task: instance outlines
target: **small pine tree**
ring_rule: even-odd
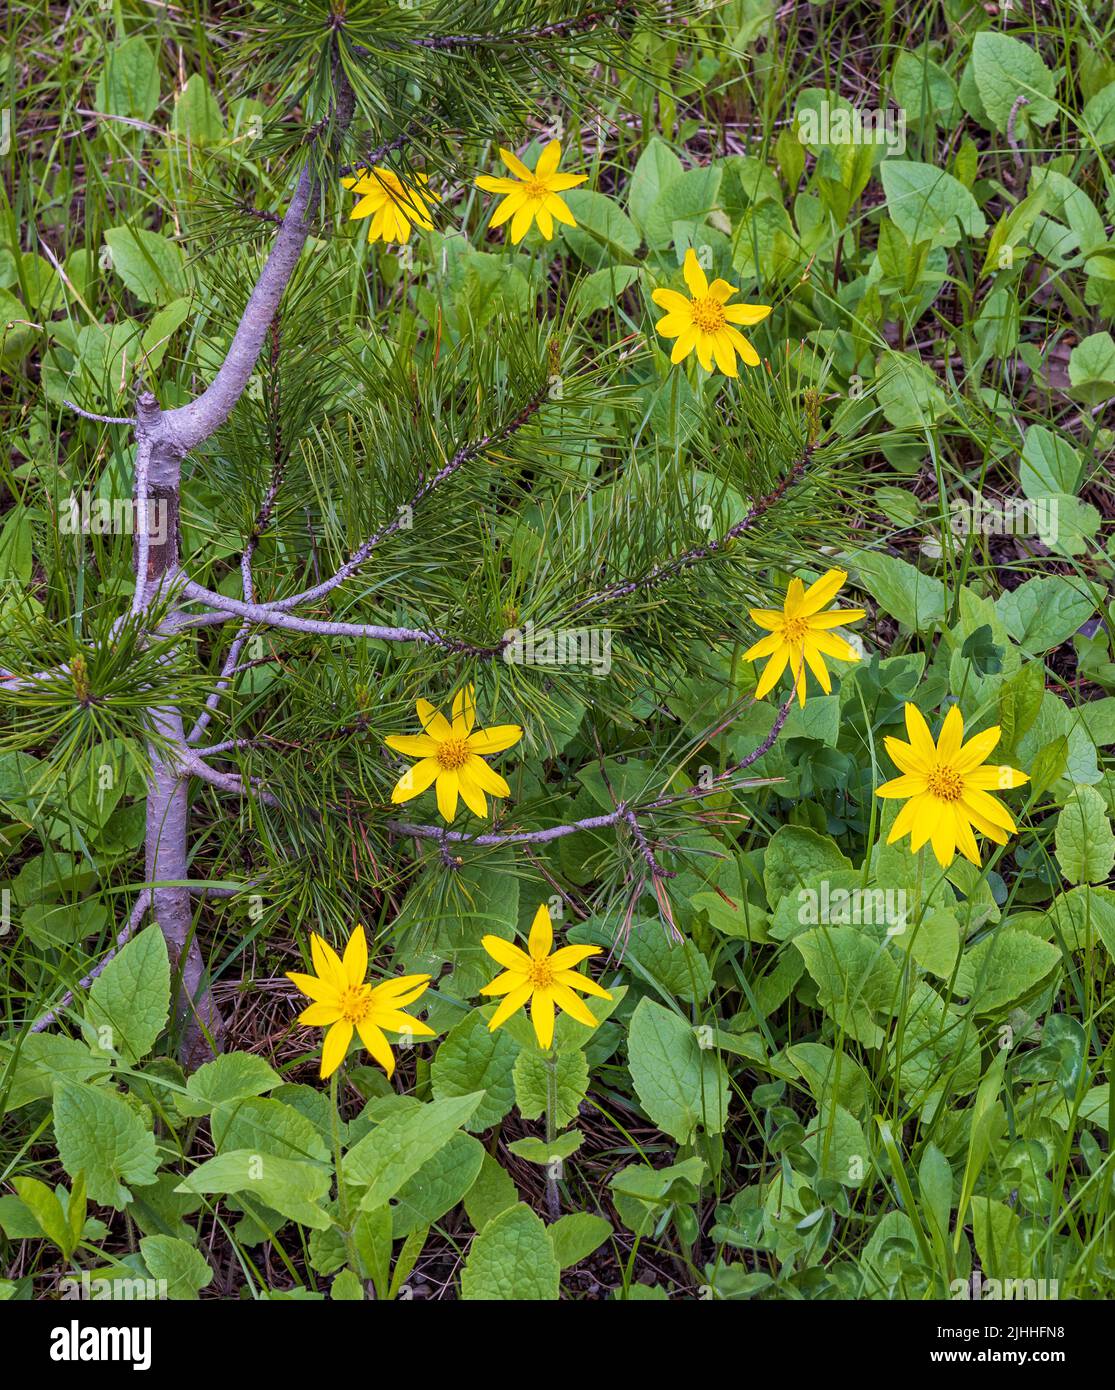
[[[467,283],[450,235],[426,281],[370,279],[363,307],[343,292],[338,267],[359,250],[336,226],[350,200],[340,180],[388,168],[404,190],[445,189],[429,206],[442,229],[454,223],[453,189],[470,187],[490,141],[569,113],[588,119],[622,72],[639,68],[647,33],[685,25],[677,7],[644,0],[478,0],[411,5],[401,0],[273,0],[256,8],[240,57],[249,91],[271,101],[254,154],[271,187],[294,186],[284,210],[255,206],[227,168],[211,166],[191,213],[201,283],[185,361],[149,365],[131,417],[102,416],[75,405],[71,422],[132,457],[135,515],[167,524],[137,527],[131,561],[107,539],[57,547],[38,611],[7,633],[8,747],[53,745],[55,778],[92,777],[105,749],[135,750],[146,796],[143,885],[117,934],[121,942],[152,912],[180,975],[179,1048],[190,1065],[219,1049],[226,1025],[211,985],[221,951],[206,900],[220,899],[217,932],[249,939],[279,923],[299,941],[362,919],[392,941],[401,961],[453,962],[457,995],[476,993],[466,952],[508,885],[520,882],[569,918],[594,918],[622,935],[648,913],[675,929],[675,881],[699,882],[702,857],[732,844],[750,764],[778,737],[789,706],[770,705],[769,730],[749,755],[729,754],[724,732],[752,698],[738,684],[747,606],[762,599],[774,567],[831,536],[831,493],[848,458],[871,442],[821,418],[820,397],[790,359],[704,386],[714,406],[702,411],[683,375],[639,331],[620,344],[597,343],[566,301],[542,294],[542,315],[524,307],[520,271],[493,256],[487,280]],[[479,725],[519,724],[525,735],[499,764],[512,793],[443,823],[428,796],[400,807],[391,796],[407,765],[385,740],[417,731],[416,699],[442,708],[471,688]],[[705,733],[693,739],[672,709],[708,704]],[[65,998],[33,1026],[62,1017]]]

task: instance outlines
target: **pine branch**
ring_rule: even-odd
[[[716,555],[751,528],[771,507],[777,503],[806,470],[814,452],[814,445],[808,445],[796,463],[774,489],[754,502],[746,514],[720,537],[700,546],[694,547],[668,561],[654,566],[635,578],[617,582],[598,592],[575,603],[570,612],[574,614],[594,605],[615,600],[653,587]]]

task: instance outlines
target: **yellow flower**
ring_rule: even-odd
[[[554,219],[571,226],[578,225],[565,202],[558,194],[586,181],[588,176],[556,172],[562,154],[560,143],[555,140],[546,145],[539,157],[533,173],[513,152],[500,148],[500,157],[513,174],[512,178],[481,175],[475,179],[476,185],[486,191],[504,195],[489,224],[494,229],[512,218],[510,230],[512,244],[520,243],[532,224],[536,222],[543,237],[548,241],[554,236]]]
[[[416,184],[426,185],[429,181],[425,174],[414,175],[412,183],[405,185],[392,169],[377,165],[371,172],[361,169],[356,177],[341,179],[342,184],[362,196],[350,213],[350,221],[371,217],[368,232],[368,242],[382,239],[385,244],[408,242],[412,223],[425,230],[432,230],[433,224],[428,204],[434,195],[421,193]]]
[[[653,302],[668,312],[656,325],[656,331],[665,337],[675,339],[670,361],[676,365],[694,351],[705,371],[713,371],[713,357],[721,372],[730,377],[737,377],[736,353],[750,367],[758,366],[760,360],[756,351],[735,325],[752,326],[763,321],[772,311],[768,306],[726,303],[739,289],[718,278],[710,284],[691,246],[684,257],[683,274],[692,298],[670,289],[655,289],[652,295]]]
[[[528,938],[528,954],[499,936],[487,935],[482,938],[484,949],[505,970],[479,992],[485,995],[505,996],[489,1022],[489,1030],[495,1030],[530,1000],[532,1024],[540,1047],[548,1050],[553,1042],[555,1004],[581,1024],[596,1027],[596,1019],[574,990],[609,1000],[612,996],[592,979],[573,969],[582,961],[601,952],[601,947],[569,945],[552,952],[553,932],[548,906],[541,904],[536,912]]]
[[[474,688],[469,684],[454,696],[452,725],[426,700],[417,701],[417,714],[425,732],[419,735],[391,735],[384,740],[391,749],[421,760],[402,775],[392,792],[392,802],[398,804],[419,795],[435,782],[439,812],[448,824],[455,818],[458,793],[469,809],[479,816],[487,816],[486,792],[498,798],[510,796],[510,789],[505,780],[484,761],[482,757],[507,750],[521,739],[523,730],[517,725],[494,726],[485,730],[475,730]]]
[[[949,708],[936,745],[923,715],[912,703],[905,704],[905,721],[910,744],[889,736],[884,740],[888,753],[903,775],[877,788],[877,796],[905,800],[888,837],[888,845],[909,833],[911,851],[916,853],[929,841],[941,867],[949,867],[957,849],[977,867],[982,863],[972,827],[997,844],[1002,845],[1017,828],[1008,810],[988,792],[1018,787],[1029,780],[1028,775],[1010,767],[986,764],[986,760],[999,741],[1002,729],[993,726],[963,743],[964,721],[957,705]]]
[[[848,643],[828,630],[864,618],[865,610],[821,609],[837,595],[847,579],[847,572],[831,569],[806,590],[800,579],[794,578],[789,584],[782,611],[759,609],[748,610],[752,620],[769,633],[743,654],[748,661],[770,656],[756,689],[755,696],[759,700],[772,690],[789,662],[801,707],[806,703],[806,665],[812,671],[826,694],[831,692],[831,681],[824,659],[825,655],[844,661],[858,661],[859,655]]]
[[[404,976],[372,986],[365,982],[368,956],[364,930],[358,924],[348,942],[342,959],[321,937],[311,933],[311,953],[317,976],[287,971],[287,977],[314,1002],[299,1015],[299,1024],[328,1028],[323,1047],[320,1070],[322,1078],[328,1078],[344,1060],[355,1028],[363,1045],[390,1078],[394,1070],[394,1056],[383,1029],[409,1036],[435,1036],[433,1029],[401,1010],[425,992],[431,976],[424,974]]]

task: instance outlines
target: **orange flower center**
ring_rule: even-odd
[[[700,331],[710,334],[715,333],[724,328],[726,322],[723,304],[711,294],[691,301],[691,313],[693,325]]]
[[[440,766],[447,771],[457,770],[468,762],[471,755],[466,739],[461,737],[452,737],[441,743],[438,748],[436,758]]]
[[[527,198],[531,200],[542,201],[548,197],[550,191],[546,184],[535,177],[525,184],[525,191]]]
[[[782,633],[785,640],[791,642],[801,642],[809,631],[808,624],[804,618],[796,617],[788,617],[783,620]]]
[[[532,961],[528,976],[529,981],[534,988],[547,988],[553,984],[553,972],[547,959]]]
[[[366,1019],[372,1008],[371,991],[367,984],[358,986],[349,986],[342,990],[337,1002],[343,1020],[355,1026]]]
[[[949,803],[959,801],[964,791],[964,777],[949,765],[937,765],[929,775],[927,781],[929,794]]]

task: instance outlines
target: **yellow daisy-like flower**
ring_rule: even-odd
[[[341,178],[342,185],[362,195],[350,213],[350,221],[371,217],[368,232],[368,242],[381,240],[386,244],[408,242],[414,224],[426,231],[434,229],[429,204],[434,194],[418,190],[417,184],[428,185],[428,176],[420,173],[413,176],[414,182],[406,185],[392,169],[377,165],[372,171],[360,170],[357,176]]]
[[[494,229],[511,219],[510,235],[513,244],[519,244],[535,221],[543,237],[548,241],[554,236],[554,219],[570,226],[578,225],[565,201],[558,195],[585,182],[588,176],[557,172],[562,153],[560,143],[555,140],[547,144],[540,154],[533,173],[513,152],[500,148],[499,155],[514,177],[478,176],[474,183],[483,190],[504,195],[489,224]]]
[[[577,1021],[589,1027],[596,1027],[596,1019],[574,990],[608,1000],[613,997],[592,979],[576,971],[574,967],[587,958],[602,953],[599,946],[568,945],[552,952],[553,932],[548,907],[542,903],[536,912],[528,938],[528,953],[495,934],[482,937],[483,948],[505,970],[479,992],[484,995],[504,996],[488,1025],[490,1031],[496,1029],[529,1001],[533,1028],[540,1047],[549,1050],[553,1040],[556,1005]]]
[[[978,868],[982,862],[972,828],[1002,846],[1017,829],[1009,811],[989,792],[1017,787],[1030,780],[1027,774],[1005,765],[990,765],[985,762],[1002,735],[997,725],[963,742],[964,722],[958,707],[953,705],[946,715],[936,745],[922,713],[911,703],[905,704],[905,721],[910,743],[889,736],[884,739],[888,753],[903,774],[878,788],[875,795],[889,799],[907,799],[888,836],[888,845],[909,833],[911,851],[916,853],[929,841],[940,866],[949,867],[957,849]]]
[[[311,933],[311,953],[317,976],[287,971],[287,977],[313,1002],[298,1017],[299,1024],[328,1028],[323,1045],[320,1070],[321,1077],[326,1080],[343,1062],[355,1029],[368,1052],[390,1077],[394,1070],[394,1056],[383,1029],[408,1036],[436,1036],[432,1027],[402,1011],[428,988],[429,974],[403,976],[374,986],[364,982],[369,958],[363,928],[358,925],[349,939],[342,958],[320,937]]]
[[[760,359],[752,345],[738,330],[738,326],[753,326],[763,321],[772,311],[769,306],[727,303],[738,289],[719,277],[710,284],[691,246],[684,257],[683,275],[692,298],[672,289],[655,289],[652,295],[653,302],[668,312],[656,324],[656,331],[664,337],[676,339],[671,354],[671,362],[677,364],[695,350],[701,366],[707,371],[713,371],[713,358],[722,373],[733,378],[738,376],[737,353],[748,367],[758,366]]]
[[[824,660],[825,656],[845,661],[859,661],[858,652],[829,630],[864,618],[865,610],[821,609],[835,597],[847,579],[847,572],[833,569],[829,571],[807,589],[796,576],[789,584],[782,611],[759,609],[749,610],[750,618],[769,633],[744,653],[745,659],[753,661],[770,656],[756,689],[755,696],[759,700],[771,691],[789,663],[801,707],[806,703],[806,665],[812,671],[826,694],[831,692],[831,680]]]
[[[484,761],[484,757],[506,750],[521,739],[523,730],[517,725],[494,726],[485,730],[475,730],[474,688],[470,684],[454,695],[452,724],[426,700],[418,700],[416,709],[425,733],[418,735],[391,735],[384,740],[391,749],[420,760],[401,776],[392,793],[392,802],[398,804],[421,794],[435,781],[439,812],[448,824],[455,818],[459,794],[469,809],[479,816],[487,816],[486,793],[499,798],[510,796],[508,783]]]

